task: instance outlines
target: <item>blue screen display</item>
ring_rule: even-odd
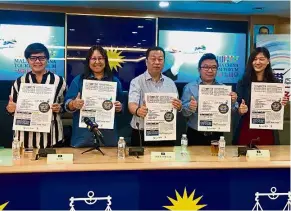
[[[21,76],[25,73],[31,70],[24,56],[25,49],[29,44],[37,42],[44,44],[48,48],[50,55],[50,59],[48,62],[47,69],[56,74],[60,76],[64,76],[65,60],[65,38],[64,27],[58,26],[46,26],[26,25],[4,24],[0,24],[0,80],[14,80]]]
[[[219,63],[219,67],[216,78],[219,82],[231,84],[237,83],[244,73],[246,60],[246,33],[232,33],[210,32],[185,31],[163,30],[159,30],[159,45],[165,49],[166,53],[166,59],[163,71],[165,73],[171,71],[171,75],[174,75],[173,80],[178,83],[187,83],[192,81],[199,77],[198,66],[199,60],[204,53],[212,53],[216,55]]]

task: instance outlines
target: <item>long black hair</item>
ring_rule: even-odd
[[[103,57],[105,62],[104,75],[105,75],[110,79],[112,79],[113,75],[112,71],[111,71],[107,54],[107,51],[105,49],[98,45],[95,45],[91,47],[88,52],[86,58],[84,65],[84,73],[82,74],[82,78],[85,79],[86,79],[93,73],[89,65],[90,60],[95,50],[99,51],[102,56]]]
[[[243,84],[248,85],[250,85],[252,81],[253,82],[257,82],[257,76],[255,71],[253,67],[253,62],[258,54],[261,53],[269,60],[270,60],[270,54],[267,48],[263,47],[257,47],[250,55],[248,60],[245,73],[243,77]],[[272,69],[271,66],[271,62],[269,62],[269,63],[266,67],[264,73],[263,82],[277,82],[277,79],[276,79]]]

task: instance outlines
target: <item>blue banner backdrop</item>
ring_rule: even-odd
[[[208,210],[252,210],[256,203],[255,198],[255,192],[266,193],[270,193],[270,189],[273,187],[277,188],[277,192],[286,193],[290,190],[290,169],[248,169],[216,170],[181,170],[133,171],[83,172],[49,173],[11,174],[0,174],[1,188],[0,205],[9,202],[3,210],[90,210],[103,210],[111,208],[113,210],[173,210],[177,209]],[[259,203],[264,210],[283,210],[288,200],[288,196],[280,196],[275,201],[266,196],[259,197]],[[87,197],[90,190],[89,196],[94,197],[101,197],[101,199],[96,201]],[[75,200],[69,201],[72,196]],[[107,202],[107,197],[112,198]]]

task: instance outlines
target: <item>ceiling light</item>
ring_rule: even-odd
[[[159,3],[159,6],[162,8],[168,7],[169,6],[169,2],[165,1],[163,1]]]
[[[136,34],[138,33],[134,31],[131,33]]]
[[[133,48],[136,48],[138,46],[133,46]]]
[[[210,27],[205,28],[208,30],[212,30],[214,28]]]
[[[141,45],[141,43],[136,43],[139,45]]]
[[[68,29],[71,31],[75,31],[75,29]]]
[[[144,26],[140,25],[139,24],[138,28],[144,28]]]
[[[146,42],[146,40],[142,40],[142,42]]]

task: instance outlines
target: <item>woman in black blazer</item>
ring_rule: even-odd
[[[246,145],[250,144],[251,140],[259,138],[259,142],[254,144],[263,145],[267,145],[280,144],[279,135],[278,130],[253,129],[249,129],[250,115],[249,109],[251,101],[251,86],[252,82],[277,83],[279,82],[275,77],[271,67],[270,58],[270,54],[267,48],[263,47],[257,47],[251,54],[248,61],[245,73],[242,79],[238,82],[236,92],[237,92],[239,105],[236,112],[234,122],[234,130],[233,145]],[[281,104],[285,106],[288,100],[286,96],[282,96]]]

